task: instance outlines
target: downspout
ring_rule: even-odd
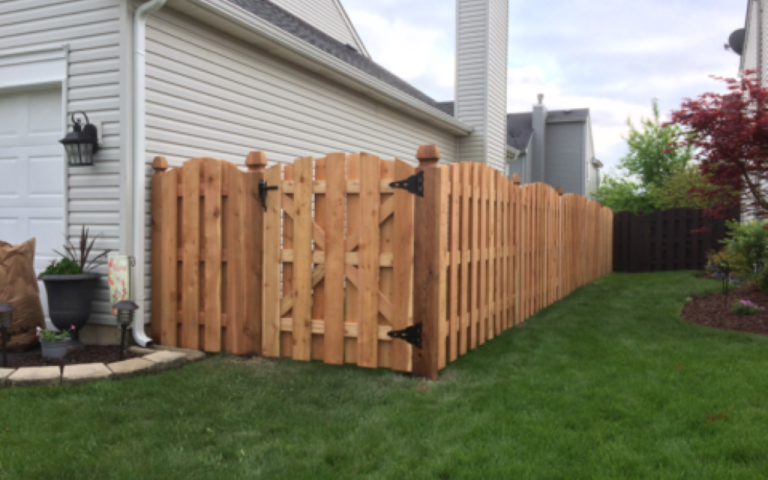
[[[151,0],[137,8],[134,17],[133,47],[134,53],[133,78],[133,182],[133,238],[132,242],[133,250],[133,255],[136,261],[133,280],[134,301],[143,308],[145,307],[145,216],[146,188],[145,115],[146,111],[145,100],[145,71],[146,19],[149,14],[157,11],[163,7],[167,0]],[[153,340],[145,334],[144,313],[135,317],[132,330],[134,339],[140,346],[150,346]]]

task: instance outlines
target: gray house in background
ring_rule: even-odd
[[[534,105],[532,112],[507,114],[507,123],[508,143],[511,155],[508,172],[510,176],[516,172],[520,175],[523,184],[537,182],[547,183],[553,187],[562,187],[564,192],[586,195],[596,191],[600,183],[600,168],[604,165],[595,158],[589,109],[559,110],[548,111],[543,102],[543,95],[539,95],[539,104]]]

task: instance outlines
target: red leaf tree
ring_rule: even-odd
[[[683,126],[684,134],[677,138],[678,146],[693,145],[695,149],[694,158],[699,161],[699,168],[713,188],[693,188],[689,195],[709,199],[714,206],[707,213],[721,218],[727,209],[741,205],[742,210],[757,213],[768,212],[768,192],[765,187],[768,183],[768,90],[763,89],[753,71],[746,71],[740,79],[713,78],[726,83],[728,92],[722,94],[706,93],[693,100],[686,99],[679,110],[672,112],[670,124]]]

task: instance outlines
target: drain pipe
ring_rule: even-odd
[[[145,310],[145,231],[146,173],[145,130],[146,115],[145,96],[145,71],[146,19],[149,14],[157,11],[165,5],[166,0],[151,0],[137,8],[134,17],[134,25],[133,106],[133,219],[133,255],[136,261],[133,286],[133,300]],[[145,314],[135,316],[132,329],[134,339],[140,346],[150,346],[153,340],[145,334]]]

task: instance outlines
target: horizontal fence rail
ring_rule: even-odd
[[[400,160],[383,160],[373,155],[333,153],[317,159],[307,157],[268,168],[265,156],[258,151],[248,155],[245,172],[232,163],[208,158],[193,159],[170,171],[164,158],[155,158],[152,185],[152,336],[157,343],[207,351],[322,361],[331,364],[349,363],[368,368],[389,368],[431,378],[451,362],[520,323],[582,285],[612,271],[613,213],[596,202],[573,194],[563,195],[541,183],[521,186],[517,176],[511,181],[490,166],[469,162],[437,167],[439,156],[436,146],[420,147],[418,169]],[[399,338],[413,334],[420,327],[421,349]],[[414,188],[406,189],[392,183],[409,179]]]

